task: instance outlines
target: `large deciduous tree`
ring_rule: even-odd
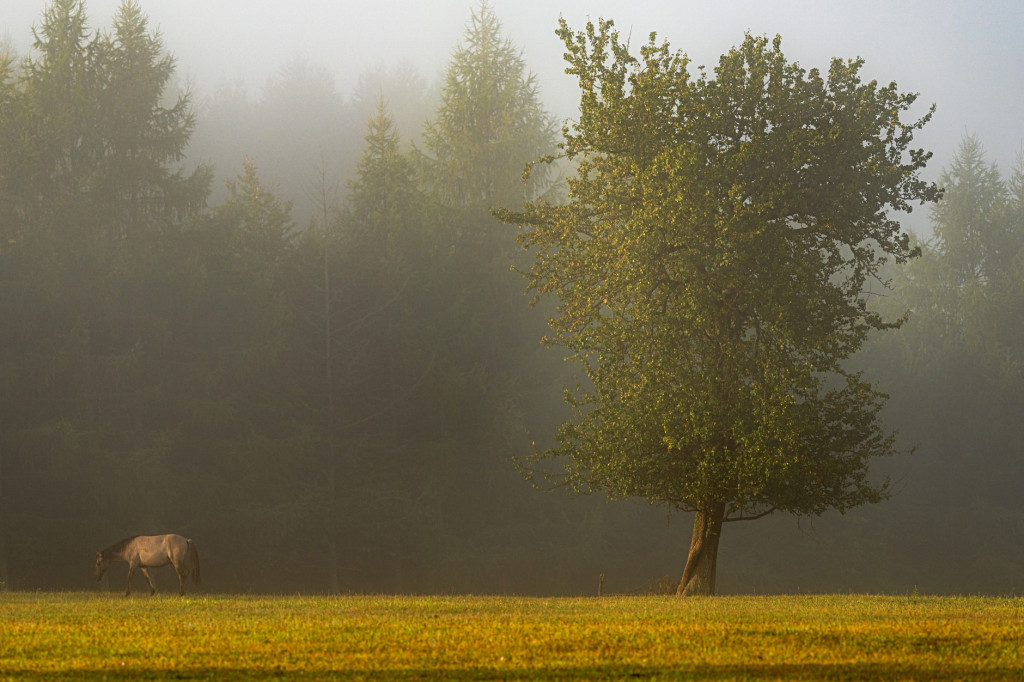
[[[579,164],[566,205],[532,202],[521,214],[503,213],[503,219],[523,226],[520,242],[536,254],[528,276],[534,295],[554,294],[560,299],[551,341],[567,346],[584,367],[591,385],[568,395],[576,416],[560,428],[557,446],[533,458],[558,458],[565,467],[555,480],[577,492],[605,491],[611,498],[641,497],[696,515],[679,594],[714,594],[718,543],[724,522],[759,518],[775,511],[811,515],[884,499],[888,488],[870,479],[869,460],[894,452],[894,438],[877,420],[885,396],[841,364],[872,331],[898,326],[867,309],[863,292],[887,261],[904,262],[915,253],[890,211],[909,211],[913,202],[935,201],[939,191],[918,176],[931,154],[910,148],[913,136],[932,115],[904,122],[917,96],[861,79],[862,60],[833,60],[826,75],[786,60],[779,41],[750,36],[723,56],[712,73],[689,74],[687,57],[651,36],[636,59],[607,20],[575,33],[562,20],[558,32],[567,47],[568,72],[578,77],[581,93],[579,121],[564,129],[563,153]]]

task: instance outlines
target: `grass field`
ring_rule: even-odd
[[[366,679],[610,679],[637,678],[735,680],[792,679],[836,680],[903,679],[1024,679],[1024,599],[855,596],[718,597],[682,600],[671,597],[554,598],[341,596],[337,597],[232,596],[117,596],[105,593],[40,593],[0,592],[0,678],[9,679],[235,678]]]

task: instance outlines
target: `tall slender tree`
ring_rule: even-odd
[[[376,112],[367,122],[366,143],[349,186],[350,193],[343,205],[338,207],[324,177],[317,199],[321,209],[315,228],[301,235],[294,258],[290,295],[301,321],[293,344],[311,359],[295,361],[303,376],[309,413],[319,417],[309,427],[316,435],[311,460],[319,474],[308,497],[324,542],[330,590],[339,590],[356,579],[380,580],[367,566],[367,558],[389,553],[398,567],[407,551],[394,538],[409,538],[410,524],[394,524],[395,517],[413,517],[406,509],[416,495],[403,489],[420,469],[421,461],[399,462],[416,423],[414,385],[430,364],[421,358],[426,349],[417,323],[424,310],[423,233],[427,215],[410,158],[401,152],[399,137],[382,101]],[[395,588],[388,579],[380,587]]]
[[[436,484],[434,533],[436,580],[484,589],[486,576],[497,571],[489,562],[511,564],[518,559],[514,549],[494,539],[491,527],[478,521],[482,518],[523,519],[538,513],[519,494],[527,490],[511,464],[513,453],[529,446],[525,420],[529,390],[551,381],[550,366],[538,361],[544,317],[522,306],[522,281],[508,266],[527,263],[511,235],[494,218],[490,210],[500,206],[519,208],[526,200],[551,193],[557,176],[552,167],[542,166],[524,183],[523,170],[532,160],[555,151],[555,123],[541,103],[536,77],[528,71],[522,52],[505,36],[492,6],[484,1],[473,11],[462,40],[449,59],[437,112],[425,127],[417,157],[421,180],[437,222],[431,290],[435,292],[432,318],[423,323],[442,370],[435,375],[434,402],[446,408],[436,411],[435,470],[458,472],[454,476],[430,479]]]
[[[0,289],[0,307],[4,370],[12,381],[0,400],[4,428],[0,445],[10,456],[6,475],[18,475],[23,494],[14,507],[15,518],[46,502],[32,494],[43,466],[26,466],[39,458],[58,458],[50,484],[65,492],[45,518],[62,519],[72,534],[96,508],[88,505],[87,481],[113,471],[145,481],[167,473],[171,437],[154,403],[159,401],[151,390],[167,367],[159,359],[166,340],[156,310],[145,302],[163,273],[162,240],[183,229],[205,202],[209,174],[203,167],[185,175],[178,167],[192,126],[189,99],[181,96],[172,107],[165,107],[174,61],[164,56],[160,38],[149,34],[137,4],[128,2],[119,8],[111,34],[91,30],[82,0],[53,0],[35,30],[34,47],[3,90],[5,130],[0,155],[18,171],[3,177],[4,213],[11,216],[0,252],[5,277],[13,286]],[[135,504],[140,518],[156,519],[168,509],[169,485],[147,499],[107,499],[105,513]],[[118,464],[131,457],[137,465],[123,473]],[[33,380],[50,371],[51,382]]]
[[[1024,484],[1024,462],[1018,452],[1024,429],[1018,416],[1024,408],[1024,270],[1024,216],[1020,208],[1024,166],[1018,165],[1008,178],[987,158],[980,139],[971,134],[962,140],[948,167],[938,175],[944,195],[932,211],[932,235],[921,240],[922,257],[894,270],[894,291],[872,304],[888,314],[911,310],[908,321],[897,334],[882,335],[870,342],[857,362],[892,395],[886,417],[899,426],[901,436],[918,447],[898,501],[901,524],[892,530],[894,563],[914,572],[927,565],[934,567],[922,589],[954,591],[967,581],[983,591],[1002,592],[1017,589],[1016,570],[1024,554],[1013,538],[1022,518],[1018,503],[1020,486]]]
[[[16,84],[17,62],[15,52],[11,46],[0,41],[0,148],[6,152],[0,159],[0,243],[7,244],[13,243],[16,232],[12,190],[9,186],[18,170],[15,164],[17,157],[10,152],[14,149],[15,140],[11,137],[16,128],[13,121],[14,109],[18,94],[18,89]]]
[[[116,13],[112,32],[101,34],[98,44],[99,109],[97,119],[102,146],[101,166],[95,170],[94,201],[100,205],[108,229],[115,230],[115,240],[150,239],[170,222],[186,219],[204,205],[209,189],[210,170],[201,166],[187,174],[178,167],[196,123],[191,97],[187,92],[173,93],[176,61],[164,48],[160,34],[150,31],[147,18],[136,0],[125,0]]]
[[[425,127],[423,141],[424,180],[436,197],[447,206],[487,208],[501,206],[515,207],[549,189],[549,179],[541,168],[527,184],[522,181],[523,168],[528,163],[553,151],[555,143],[555,123],[540,101],[536,76],[529,72],[521,51],[502,32],[501,24],[491,6],[484,0],[472,14],[463,40],[449,59],[441,94],[441,102],[434,118]]]
[[[412,550],[423,530],[419,519],[429,515],[430,502],[423,494],[430,435],[422,432],[419,416],[427,376],[431,371],[433,350],[423,345],[427,290],[431,288],[426,248],[430,222],[410,156],[402,150],[398,131],[383,99],[378,99],[376,111],[368,120],[364,146],[340,219],[344,283],[338,302],[345,353],[338,361],[339,378],[346,389],[337,407],[344,447],[348,451],[344,511],[334,521],[350,525],[349,534],[378,561],[387,556],[395,569],[386,577],[391,589],[402,590],[410,577],[414,585],[419,576],[407,576]]]

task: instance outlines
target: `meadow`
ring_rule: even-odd
[[[0,679],[243,679],[284,677],[306,679],[614,679],[634,678],[723,680],[1024,679],[1024,598],[829,595],[825,596],[725,597],[680,599],[664,596],[636,597],[543,598],[480,596],[270,596],[138,594],[0,592]]]

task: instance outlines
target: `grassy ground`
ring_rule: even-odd
[[[263,677],[451,679],[648,678],[729,680],[796,679],[1024,679],[1024,599],[854,596],[725,597],[682,600],[671,597],[538,598],[345,596],[341,597],[192,596],[118,596],[95,593],[0,593],[0,678],[259,678]]]

